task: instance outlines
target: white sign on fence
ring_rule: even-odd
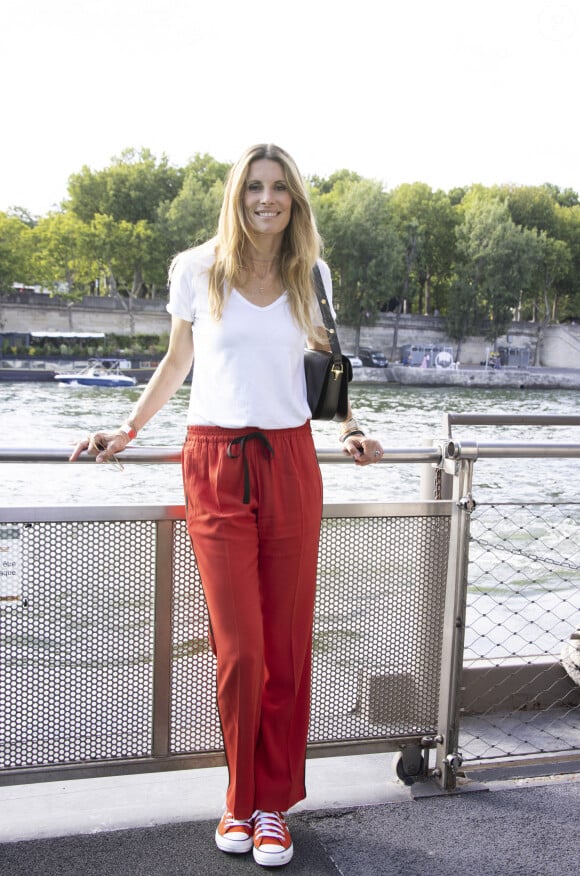
[[[21,534],[20,527],[12,524],[0,524],[0,606],[12,606],[21,604],[22,596],[22,569]]]

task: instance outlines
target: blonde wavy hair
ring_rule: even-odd
[[[287,294],[293,318],[309,337],[316,337],[317,332],[312,323],[312,302],[316,300],[312,280],[312,269],[321,252],[321,241],[302,177],[294,161],[288,153],[274,144],[259,144],[249,148],[231,168],[226,183],[216,239],[216,258],[209,275],[209,299],[210,311],[217,320],[221,319],[226,296],[236,284],[246,263],[249,244],[255,244],[255,236],[247,221],[244,208],[244,197],[251,163],[264,158],[276,162],[282,167],[285,180],[292,198],[291,218],[284,232],[280,255],[280,276]]]

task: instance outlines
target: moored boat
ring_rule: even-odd
[[[69,385],[115,387],[126,387],[135,386],[137,382],[133,376],[123,373],[119,359],[92,359],[86,367],[78,371],[64,372],[55,373],[54,378],[57,382]]]

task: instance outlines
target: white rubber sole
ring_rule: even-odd
[[[249,837],[242,839],[235,840],[220,834],[216,829],[215,840],[217,846],[221,851],[233,854],[243,854],[249,852],[253,845],[253,837]]]
[[[282,866],[290,862],[293,856],[293,843],[288,849],[278,852],[266,852],[254,846],[253,855],[255,862],[261,866],[269,867]]]

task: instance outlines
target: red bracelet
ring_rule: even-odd
[[[120,431],[124,432],[128,436],[129,442],[135,439],[137,435],[137,431],[134,426],[130,423],[126,423],[120,427]]]

